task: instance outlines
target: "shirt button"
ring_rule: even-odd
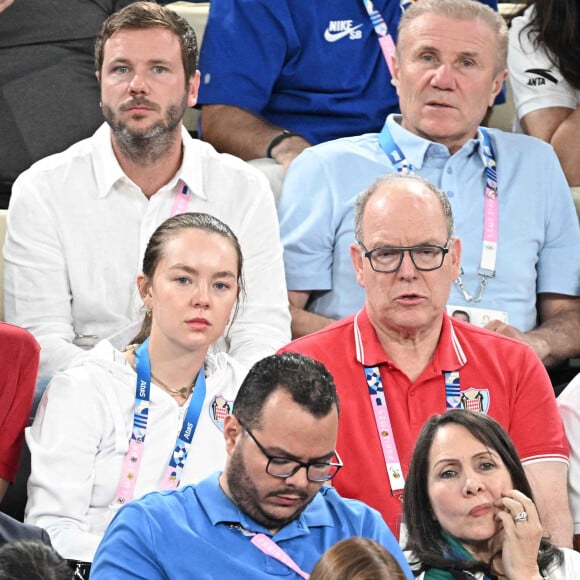
[[[450,166],[449,168],[448,166],[447,171],[448,174],[452,174],[453,172],[452,168]]]

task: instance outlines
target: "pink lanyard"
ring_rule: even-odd
[[[300,568],[292,558],[269,537],[262,533],[254,533],[247,530],[238,524],[232,524],[229,529],[235,529],[241,532],[244,536],[251,537],[251,543],[257,547],[261,551],[265,554],[279,561],[295,572],[301,577],[305,579],[309,579],[309,575]]]
[[[170,215],[172,217],[179,214],[186,213],[188,210],[189,201],[190,197],[188,187],[183,180],[180,180],[181,185],[180,190],[177,194],[172,207]]]
[[[132,435],[129,444],[129,448],[125,456],[122,472],[115,499],[111,507],[117,508],[133,499],[136,484],[140,468],[147,430],[150,401],[150,366],[148,350],[149,337],[140,346],[135,352],[137,374]],[[162,489],[172,489],[179,485],[182,473],[201,412],[205,396],[206,389],[204,371],[203,366],[196,380],[194,392],[163,479]]]
[[[375,9],[372,0],[361,0],[367,12],[378,38],[382,53],[391,75],[393,78],[393,68],[392,59],[396,52],[395,44],[391,35],[389,34],[388,29],[383,17],[379,11]]]

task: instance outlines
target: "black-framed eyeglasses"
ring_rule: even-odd
[[[432,244],[423,244],[415,246],[400,247],[380,246],[367,251],[362,243],[358,242],[364,251],[364,257],[368,259],[373,270],[377,272],[386,273],[391,273],[397,271],[401,266],[405,252],[409,252],[413,264],[417,270],[424,271],[430,271],[438,269],[442,267],[444,261],[445,255],[449,252],[448,241],[445,246],[441,246]]]
[[[316,483],[330,481],[344,465],[337,452],[334,453],[336,461],[326,462],[316,461],[307,463],[285,457],[279,457],[270,455],[249,429],[240,422],[241,425],[255,443],[261,452],[268,460],[266,467],[266,472],[275,477],[284,479],[293,476],[296,472],[302,468],[306,468],[307,479],[312,482],[318,482]]]

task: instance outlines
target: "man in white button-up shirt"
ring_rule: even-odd
[[[289,317],[277,220],[273,197],[264,177],[237,158],[219,154],[209,145],[192,139],[180,123],[185,109],[196,104],[199,81],[195,35],[187,23],[173,12],[152,3],[138,2],[109,17],[97,39],[95,58],[101,90],[101,104],[106,123],[90,138],[74,145],[66,151],[39,161],[20,176],[14,185],[9,211],[5,247],[5,311],[7,320],[30,330],[42,346],[40,376],[50,376],[68,365],[81,349],[122,330],[141,316],[134,294],[135,278],[146,243],[156,227],[173,213],[195,210],[212,214],[227,223],[239,238],[244,257],[244,272],[247,294],[221,346],[247,366],[285,344],[290,338]]]

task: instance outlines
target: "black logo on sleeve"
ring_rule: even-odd
[[[559,80],[555,77],[553,75],[549,69],[532,68],[525,70],[525,73],[529,75],[527,86],[544,86],[547,80],[557,85]]]

